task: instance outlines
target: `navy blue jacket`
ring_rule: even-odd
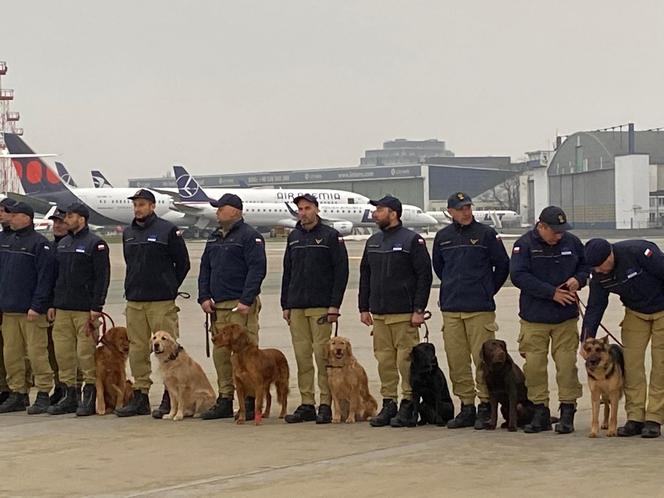
[[[209,299],[218,302],[233,300],[239,300],[243,305],[251,306],[260,292],[261,286],[266,274],[266,259],[264,239],[261,234],[241,219],[233,225],[224,238],[221,229],[216,230],[207,241],[201,260],[198,284],[199,293],[198,302],[201,303]]]
[[[439,305],[442,311],[462,312],[495,311],[494,296],[506,281],[509,273],[509,258],[500,237],[494,229],[474,220],[468,225],[461,225],[455,222],[439,231],[435,237],[432,253],[433,267],[436,274],[441,280]]]
[[[0,311],[7,313],[26,313],[31,309],[44,315],[52,304],[55,269],[54,251],[49,242],[45,237],[35,231],[32,225],[14,232],[0,239]]]
[[[510,266],[510,274],[512,283],[521,290],[519,304],[519,316],[528,322],[556,324],[579,316],[576,303],[563,306],[553,300],[556,288],[567,281],[570,277],[575,277],[582,288],[586,283],[591,269],[585,264],[584,248],[580,240],[570,232],[565,232],[561,240],[554,246],[549,245],[538,235],[537,226],[518,239],[513,248]]]
[[[359,303],[360,312],[370,311],[375,314],[411,313],[418,310],[426,310],[431,289],[432,277],[431,262],[424,239],[418,234],[400,225],[385,229],[372,235],[367,241],[360,266]]]
[[[281,309],[292,309],[340,307],[342,302],[349,275],[347,250],[343,239],[337,230],[319,221],[309,232],[298,222],[295,229],[289,234],[283,261],[283,270],[281,296]]]
[[[123,234],[123,252],[126,265],[125,294],[127,300],[144,302],[173,300],[177,297],[178,291],[190,268],[189,255],[181,233],[175,225],[158,217],[154,213],[146,219],[144,224],[140,225],[134,220],[131,225],[126,228]]]
[[[612,244],[615,264],[613,271],[607,274],[592,272],[588,304],[582,327],[582,339],[589,337],[595,337],[599,324],[608,305],[610,292],[620,296],[621,301],[627,308],[640,313],[649,314],[664,311],[664,254],[654,243],[643,240],[627,240]]]
[[[64,237],[56,244],[56,276],[54,296],[54,308],[77,311],[102,311],[110,281],[110,265],[109,250],[105,241],[91,232],[87,226],[75,234],[70,234]]]

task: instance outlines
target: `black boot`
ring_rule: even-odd
[[[416,419],[414,413],[413,404],[411,400],[403,399],[402,398],[397,415],[390,420],[390,427],[416,427]]]
[[[83,388],[81,399],[77,409],[76,410],[76,416],[89,416],[95,414],[96,410],[96,386],[93,384],[86,384]]]
[[[332,416],[332,412],[331,408],[329,404],[321,404],[318,409],[318,412],[316,420],[316,424],[327,424],[331,423]]]
[[[452,429],[468,427],[474,426],[476,419],[476,409],[474,405],[470,404],[462,404],[461,409],[458,415],[447,423],[447,428]]]
[[[47,412],[52,415],[58,415],[77,412],[78,396],[77,388],[73,386],[69,387],[65,387],[64,392],[57,403],[49,406]]]
[[[659,423],[652,421],[645,421],[645,423],[641,433],[641,438],[656,438],[660,437],[661,433],[661,427]]]
[[[158,408],[152,411],[152,417],[156,419],[162,419],[164,415],[167,415],[170,411],[171,407],[170,398],[169,392],[165,389],[163,393],[162,399],[160,404]]]
[[[150,406],[148,394],[143,393],[139,390],[134,390],[132,398],[126,405],[119,409],[114,410],[115,414],[120,417],[126,417],[140,415],[150,415]]]
[[[202,420],[207,420],[227,418],[233,418],[233,398],[223,397],[220,395],[217,400],[215,404],[209,409],[201,415]]]
[[[0,406],[0,413],[7,413],[11,412],[24,411],[29,406],[29,402],[28,395],[24,393],[10,392],[7,398]]]
[[[524,430],[525,433],[539,433],[539,432],[552,430],[550,413],[549,408],[542,404],[537,404],[534,408],[534,414],[531,423],[525,425]]]
[[[488,428],[490,420],[491,414],[491,407],[490,403],[486,402],[480,402],[477,408],[477,414],[476,419],[474,425],[474,429],[479,430],[483,430]]]
[[[315,421],[317,417],[316,412],[314,405],[304,405],[304,404],[297,407],[293,414],[286,415],[284,419],[286,423],[299,423],[304,422]]]
[[[618,428],[617,433],[618,437],[630,437],[643,434],[642,433],[645,423],[631,420],[628,420],[624,426]]]
[[[46,413],[50,405],[49,393],[44,391],[38,391],[34,404],[27,408],[27,414],[31,415],[36,414],[41,414]]]
[[[9,391],[3,391],[1,392],[0,393],[0,405],[5,402],[8,398],[11,392]]]
[[[392,399],[383,399],[383,403],[381,411],[375,416],[371,418],[370,423],[371,427],[381,427],[389,425],[392,418],[394,418],[397,414],[398,410],[396,402]]]
[[[51,405],[57,404],[62,398],[65,394],[67,388],[66,384],[62,383],[63,382],[59,382],[55,384],[54,390],[49,399]]]
[[[574,415],[576,411],[575,405],[571,403],[561,403],[559,408],[560,414],[560,418],[559,422],[555,426],[555,432],[562,434],[568,434],[574,432]]]

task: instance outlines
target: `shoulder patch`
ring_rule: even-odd
[[[648,248],[644,251],[644,255],[647,257],[651,257],[653,253],[653,251],[649,248]]]
[[[346,243],[345,242],[344,238],[342,237],[338,237],[338,242],[342,244]]]
[[[183,230],[177,230],[176,232],[176,236],[181,237],[182,237],[182,236],[184,232]]]
[[[255,238],[255,242],[257,245],[261,245],[263,242],[264,241],[260,238]]]
[[[100,244],[97,245],[97,250],[100,251],[104,251],[106,248],[105,244],[100,243]]]
[[[515,245],[513,248],[513,254],[519,254],[520,252],[520,247]]]
[[[501,240],[501,238],[500,234],[496,234],[495,238],[498,240]]]
[[[50,245],[46,244],[43,246],[45,250],[49,250],[49,252],[51,248]]]
[[[425,240],[421,238],[418,238],[418,244],[423,245],[425,245]]]

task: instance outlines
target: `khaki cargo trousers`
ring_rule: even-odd
[[[529,400],[536,404],[543,404],[548,407],[549,401],[548,378],[548,355],[550,346],[557,373],[556,378],[558,387],[560,403],[567,403],[576,404],[576,400],[582,396],[582,387],[578,379],[577,362],[577,353],[579,346],[579,338],[577,326],[577,317],[557,324],[536,323],[520,320],[521,325],[520,334],[518,340],[520,353],[525,356],[524,371]]]
[[[96,346],[94,337],[86,335],[87,324],[91,313],[87,311],[76,311],[57,309],[52,334],[56,360],[59,370],[59,381],[70,387],[77,385],[77,371],[81,370],[85,384],[94,384],[96,380],[96,371],[94,354]]]
[[[175,339],[179,339],[178,315],[179,309],[175,304],[175,300],[166,300],[164,301],[148,301],[144,302],[134,301],[128,301],[125,309],[128,336],[129,340],[129,361],[132,374],[134,378],[134,389],[139,390],[144,393],[148,394],[152,382],[150,377],[151,373],[151,363],[150,359],[151,347],[151,335],[157,331],[165,331],[172,335]]]
[[[260,299],[257,297],[249,310],[248,314],[243,314],[231,311],[239,304],[239,300],[232,300],[215,303],[215,308],[217,315],[217,319],[214,324],[216,330],[221,330],[222,327],[229,324],[236,324],[245,327],[248,331],[249,337],[258,345],[259,317],[261,306]],[[219,393],[222,397],[233,399],[234,395],[233,373],[231,361],[231,352],[228,348],[215,346],[213,350],[213,361],[217,372]]]

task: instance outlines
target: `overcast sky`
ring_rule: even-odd
[[[639,129],[664,126],[664,1],[446,1],[440,0],[302,1],[39,1],[1,2],[0,58],[10,65],[3,84],[16,90],[15,110],[21,112],[26,141],[41,152],[57,152],[80,184],[90,184],[89,169],[100,168],[121,187],[128,177],[164,175],[174,163],[184,164],[195,174],[357,165],[365,149],[380,148],[383,141],[399,137],[415,139],[440,138],[458,155],[508,155],[517,158],[527,151],[549,147],[557,135],[634,121]]]

